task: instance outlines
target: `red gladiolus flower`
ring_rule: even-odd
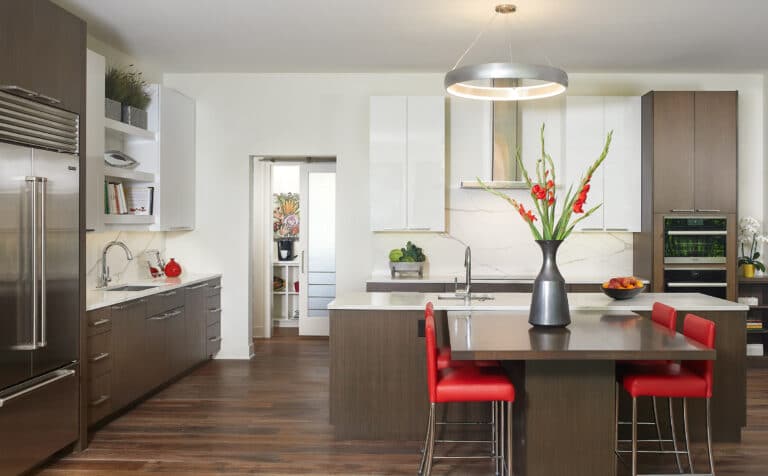
[[[546,183],[546,189],[549,190],[553,188],[554,188],[555,183],[551,180],[548,180]]]
[[[573,212],[578,214],[580,213],[584,213],[583,206],[583,202],[580,202],[578,201],[574,203],[573,208]]]
[[[530,222],[537,220],[537,217],[533,214],[531,210],[526,211],[523,205],[519,203],[518,210],[518,211],[523,218]]]
[[[554,192],[550,191],[548,195],[548,203],[551,207],[555,202],[555,196]]]
[[[583,188],[582,190],[583,192],[587,192],[589,191],[591,187],[589,183],[586,183]]]
[[[579,195],[577,201],[584,202],[586,202],[587,197],[587,193],[586,191],[582,191]]]
[[[532,188],[530,193],[538,199],[541,200],[546,198],[546,190],[539,185],[540,184],[535,184]]]

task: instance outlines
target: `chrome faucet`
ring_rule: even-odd
[[[468,245],[465,250],[465,257],[464,261],[465,271],[465,285],[463,289],[459,289],[457,278],[454,278],[454,282],[455,290],[456,294],[463,294],[469,297],[471,292],[471,250]]]
[[[102,259],[102,266],[101,273],[98,279],[97,288],[103,288],[108,286],[112,279],[110,276],[109,268],[106,260],[109,249],[114,246],[119,246],[124,250],[128,261],[133,260],[133,255],[129,248],[121,241],[112,241],[107,243],[103,250]]]

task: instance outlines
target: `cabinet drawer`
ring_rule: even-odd
[[[221,345],[221,329],[220,322],[217,322],[207,327],[206,340],[206,353],[208,356],[212,356],[217,353],[220,349]]]
[[[111,403],[112,398],[111,373],[109,372],[96,377],[89,378],[88,397],[88,419],[90,425],[110,414],[112,406]]]
[[[89,377],[97,377],[112,370],[112,332],[106,332],[88,337],[87,344]]]
[[[110,306],[105,308],[99,309],[87,312],[87,335],[91,336],[111,330],[112,327],[111,310]]]
[[[221,280],[220,278],[216,278],[216,279],[208,281],[208,296],[212,296],[219,295],[221,291],[222,287],[221,284]]]
[[[221,313],[221,297],[219,294],[211,296],[207,297],[206,310],[206,325],[210,326],[215,323],[220,321]]]
[[[148,297],[147,310],[147,315],[152,316],[163,313],[170,310],[184,305],[184,289],[182,288],[159,293]]]

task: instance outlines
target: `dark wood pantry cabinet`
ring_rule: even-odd
[[[48,0],[5,0],[0,3],[0,89],[77,113],[82,113],[85,84],[86,27],[85,22]]]
[[[89,373],[88,398],[88,424],[94,424],[127,407],[215,354],[220,349],[220,278],[202,282],[88,312],[87,364]],[[209,323],[211,315],[216,317]]]
[[[653,91],[643,96],[643,182],[652,187],[653,213],[736,213],[737,155],[737,91]],[[647,205],[645,196],[643,206]]]

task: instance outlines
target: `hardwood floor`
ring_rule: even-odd
[[[159,474],[165,475],[342,474],[415,474],[418,465],[420,442],[335,441],[328,423],[329,373],[328,341],[285,336],[266,341],[256,340],[256,357],[250,361],[211,361],[95,433],[88,450],[59,460],[39,472],[45,476],[78,475],[85,476]],[[716,449],[717,475],[765,475],[768,467],[768,369],[750,369],[748,376],[748,405],[749,425],[744,431],[744,441],[737,445],[719,445]],[[491,474],[492,464],[485,462],[437,462],[433,474]],[[701,451],[695,458],[697,472],[706,470],[706,459]],[[476,454],[484,448],[447,448],[453,454],[466,451]]]

